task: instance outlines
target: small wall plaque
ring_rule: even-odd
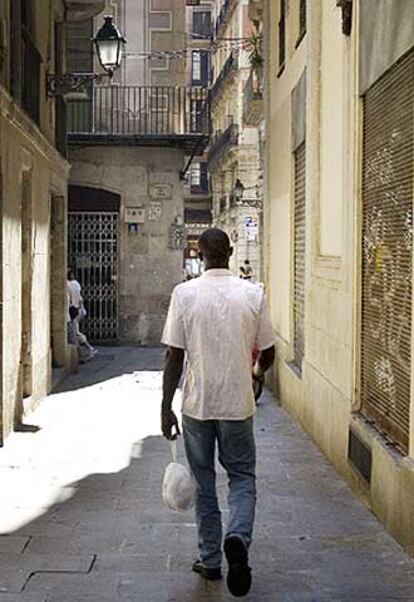
[[[134,223],[136,224],[145,222],[145,209],[141,207],[126,207],[124,210],[124,221],[127,223]]]
[[[149,192],[151,198],[158,199],[168,199],[172,198],[172,184],[151,184]]]
[[[150,202],[149,204],[148,213],[148,217],[149,221],[157,221],[161,220],[162,216],[162,203],[160,202]]]

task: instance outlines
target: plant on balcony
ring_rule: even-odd
[[[249,46],[250,50],[249,55],[249,59],[250,65],[252,70],[256,76],[259,84],[259,89],[261,92],[263,79],[264,60],[262,47],[262,43],[263,39],[261,34],[256,28],[249,39]]]

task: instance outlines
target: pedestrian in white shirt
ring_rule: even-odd
[[[68,332],[69,336],[69,342],[73,345],[75,341],[79,354],[79,359],[81,363],[87,361],[96,355],[97,351],[89,342],[86,336],[80,330],[80,321],[84,318],[86,314],[81,293],[81,286],[77,279],[73,268],[69,268],[67,275],[67,284],[69,307],[69,312],[70,320]]]
[[[179,285],[174,289],[162,339],[163,343],[168,346],[163,381],[163,394],[161,418],[163,435],[170,440],[180,434],[177,417],[171,409],[173,397],[181,376],[186,358],[186,372],[182,397],[183,433],[187,459],[197,486],[196,503],[196,518],[198,530],[199,556],[192,569],[205,578],[212,580],[221,578],[222,542],[222,522],[216,494],[215,449],[217,443],[220,462],[228,474],[229,482],[228,502],[230,514],[224,540],[224,550],[228,564],[227,586],[234,596],[245,596],[251,588],[251,571],[248,561],[248,550],[251,543],[256,501],[255,464],[255,445],[253,427],[255,407],[252,385],[252,352],[255,347],[261,351],[253,370],[258,377],[273,365],[275,354],[275,337],[262,288],[235,276],[229,270],[229,260],[232,250],[228,236],[220,229],[208,229],[200,236],[198,245],[206,269],[201,277]]]

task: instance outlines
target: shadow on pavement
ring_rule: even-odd
[[[165,350],[164,348],[144,348],[145,353],[140,353],[143,348],[129,347],[99,347],[97,355],[89,361],[84,364],[80,364],[77,373],[68,375],[64,380],[53,389],[53,393],[60,393],[70,391],[74,391],[85,387],[104,382],[112,378],[129,373],[144,371],[160,371],[163,361]]]
[[[208,583],[190,571],[196,552],[196,530],[192,511],[181,513],[172,512],[163,506],[161,498],[161,486],[164,469],[169,460],[168,442],[155,435],[137,443],[132,447],[130,464],[122,471],[106,474],[93,474],[77,482],[68,484],[61,496],[66,500],[51,505],[44,514],[9,535],[0,535],[0,600],[25,600],[46,602],[126,602],[196,602],[200,600],[218,601],[231,600],[224,583]],[[7,546],[9,553],[2,555]],[[246,600],[258,600],[249,596]],[[268,599],[260,595],[260,600]]]

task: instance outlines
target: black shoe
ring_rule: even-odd
[[[218,580],[222,579],[221,568],[209,568],[205,567],[199,559],[193,563],[192,570],[207,580],[212,580],[210,581]]]
[[[236,597],[241,597],[246,595],[250,590],[252,581],[251,570],[248,564],[248,552],[241,538],[237,536],[230,536],[225,538],[224,545],[224,551],[228,562],[229,568],[227,579],[227,585],[231,594]]]

